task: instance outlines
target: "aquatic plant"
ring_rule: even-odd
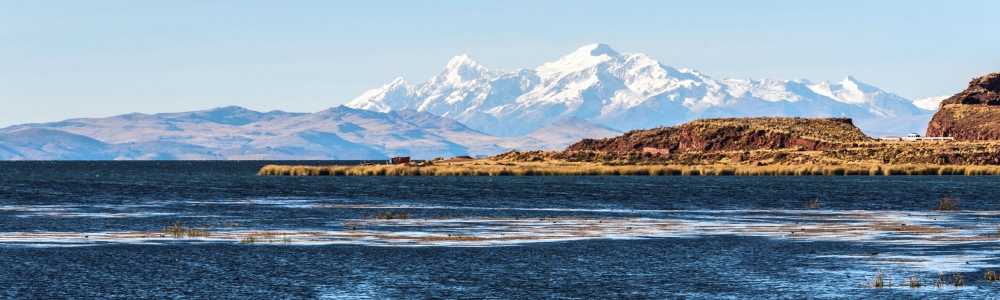
[[[951,195],[949,195],[942,198],[939,202],[938,208],[942,211],[951,211],[958,210],[959,206],[960,198],[955,197]]]
[[[207,228],[192,228],[187,226],[183,226],[180,220],[176,220],[172,226],[168,228],[164,226],[164,233],[169,234],[176,238],[193,237],[210,237],[210,230]]]
[[[996,281],[1000,280],[995,270],[989,269],[984,274],[984,279],[988,281]]]
[[[879,269],[872,279],[865,275],[866,282],[866,286],[873,288],[878,288],[891,287],[892,285],[890,274],[886,274],[884,269]]]
[[[806,205],[805,203],[806,208],[811,209],[816,209],[820,208],[820,199],[816,198],[816,199],[806,201]]]
[[[960,286],[964,286],[965,284],[964,280],[962,277],[961,273],[957,273],[953,274],[953,285],[957,287]]]
[[[922,277],[918,279],[916,275],[912,272],[911,275],[906,281],[904,284],[909,286],[911,288],[917,288],[922,287],[924,282],[924,278]]]
[[[284,234],[279,234],[275,232],[269,231],[254,231],[244,235],[239,239],[239,243],[251,244],[252,243],[275,243],[279,242],[284,243],[291,243],[292,239]]]

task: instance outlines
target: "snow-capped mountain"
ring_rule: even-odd
[[[927,97],[918,98],[913,100],[913,104],[918,107],[925,110],[936,111],[940,103],[944,100],[952,96],[953,95],[943,95],[939,96]]]
[[[423,83],[414,85],[400,78],[379,88],[368,91],[345,106],[354,108],[384,112],[403,109],[413,109],[457,120],[476,130],[497,136],[521,136],[541,126],[570,117],[596,122],[623,131],[632,129],[679,124],[693,119],[710,117],[775,116],[879,118],[921,115],[932,113],[917,107],[912,101],[863,83],[850,76],[838,83],[823,82],[816,85],[806,80],[750,79],[715,79],[690,69],[675,69],[640,53],[619,53],[605,44],[593,44],[581,48],[553,62],[546,63],[533,70],[491,71],[464,55],[453,58],[440,74]]]

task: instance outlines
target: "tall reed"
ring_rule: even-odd
[[[836,166],[816,165],[780,165],[758,166],[730,165],[606,165],[590,163],[570,164],[550,163],[552,164],[522,164],[512,165],[506,164],[407,166],[392,165],[358,166],[300,166],[268,165],[259,170],[258,175],[273,176],[679,176],[848,176],[913,175],[1000,175],[1000,166],[950,166],[928,165],[840,165]]]

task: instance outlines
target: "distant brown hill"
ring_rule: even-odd
[[[953,137],[957,140],[1000,140],[1000,72],[973,79],[969,84],[967,89],[941,102],[939,110],[933,117],[929,123],[926,135],[930,136]]]
[[[855,126],[849,118],[803,118],[781,117],[760,117],[756,118],[730,118],[702,119],[671,127],[663,127],[645,130],[634,130],[617,137],[601,139],[585,139],[568,147],[566,151],[586,151],[631,152],[635,153],[648,152],[661,154],[699,152],[793,148],[803,150],[828,150],[841,149],[856,143],[870,142],[874,140],[865,135]]]

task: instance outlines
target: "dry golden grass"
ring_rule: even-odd
[[[443,165],[421,166],[388,166],[384,165],[366,166],[296,166],[268,165],[259,170],[258,175],[282,176],[596,176],[726,176],[730,175],[751,176],[802,176],[827,175],[1000,175],[1000,166],[952,166],[930,165],[774,165],[759,166],[733,165],[605,165],[594,163],[512,163]]]
[[[805,139],[814,141],[834,143],[867,142],[872,140],[846,119],[838,118],[807,118],[785,117],[755,117],[751,118],[720,118],[695,120],[685,124],[686,125],[702,129],[697,131],[709,131],[716,128],[730,127],[739,128],[746,128],[750,131],[755,131],[785,133]]]

